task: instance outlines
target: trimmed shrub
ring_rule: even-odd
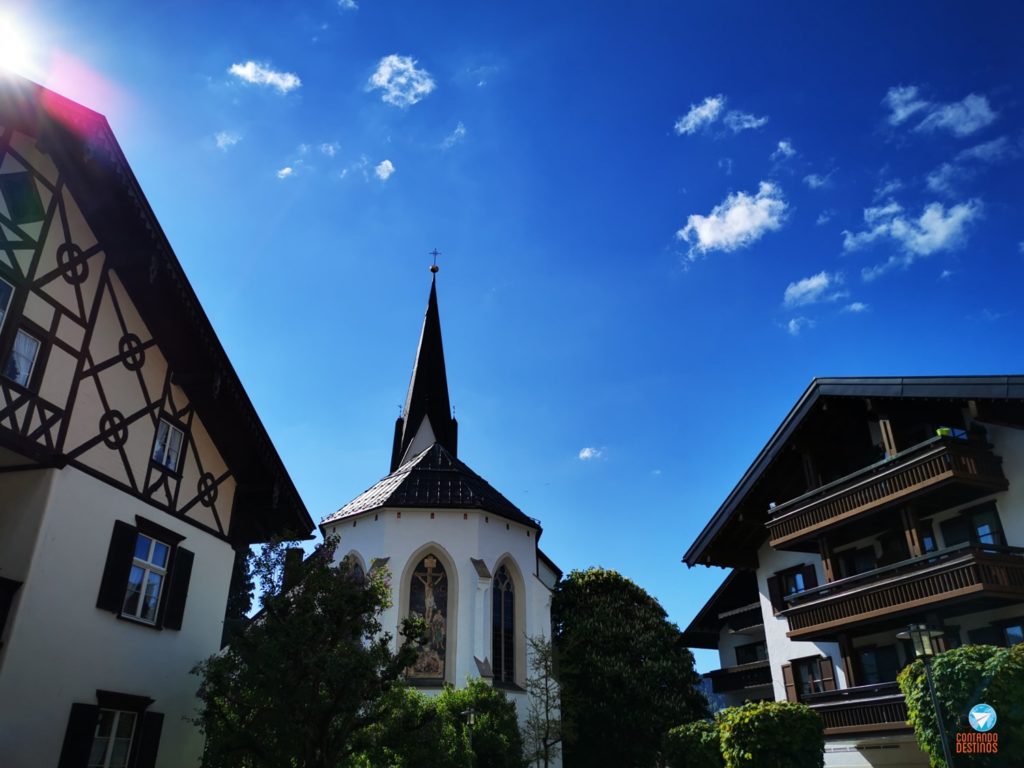
[[[722,756],[718,724],[710,720],[701,720],[675,727],[666,734],[663,744],[663,759],[667,768],[725,768],[724,760]]]
[[[1024,766],[1024,645],[1002,648],[985,645],[968,645],[939,654],[931,662],[932,674],[951,752],[955,752],[955,739],[958,732],[973,733],[968,721],[968,712],[975,704],[986,703],[994,708],[997,718],[994,733],[998,734],[998,754],[970,753],[961,758],[973,767]],[[934,709],[928,689],[923,663],[918,660],[907,666],[899,675],[898,682],[907,701],[909,716],[918,743],[928,755],[933,768],[946,768]]]
[[[741,706],[724,710],[718,716],[722,752],[726,768],[822,768],[824,761],[823,723],[817,713],[801,703],[773,702],[747,703]]]

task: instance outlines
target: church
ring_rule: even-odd
[[[392,601],[381,622],[396,635],[404,616],[422,616],[428,627],[428,639],[417,663],[406,676],[411,684],[427,690],[440,690],[446,684],[460,686],[477,676],[502,689],[515,702],[521,723],[527,713],[528,637],[550,637],[550,610],[552,591],[562,572],[540,549],[541,523],[525,514],[458,457],[458,425],[451,413],[437,296],[436,264],[403,413],[395,424],[389,474],[320,523],[323,536],[339,536],[338,561],[348,558],[356,572],[389,569]]]

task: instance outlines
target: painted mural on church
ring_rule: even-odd
[[[410,615],[422,618],[426,625],[426,641],[416,662],[408,673],[408,677],[420,680],[444,680],[447,642],[448,592],[447,575],[443,566],[434,555],[426,555],[413,572],[410,588]]]

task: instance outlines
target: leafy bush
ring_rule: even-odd
[[[972,753],[965,757],[973,767],[1024,765],[1024,645],[1002,648],[984,645],[968,645],[938,655],[931,662],[933,680],[951,750],[955,751],[956,732],[973,732],[967,720],[970,709],[976,704],[985,703],[993,707],[997,713],[998,754]],[[898,681],[907,701],[909,716],[918,743],[928,755],[933,768],[946,768],[934,709],[928,689],[923,662],[915,661],[900,673]]]
[[[500,691],[475,678],[463,689],[447,687],[434,698],[414,689],[395,689],[380,702],[374,726],[366,732],[362,749],[349,764],[353,768],[508,768],[524,768],[523,748],[514,704]],[[474,724],[469,727],[467,714],[471,710],[474,715]]]
[[[722,752],[726,768],[822,768],[824,760],[823,724],[818,714],[803,704],[775,701],[752,703],[724,710],[717,715]]]
[[[722,754],[718,723],[710,720],[701,720],[675,727],[666,734],[663,744],[662,756],[667,768],[726,768]]]

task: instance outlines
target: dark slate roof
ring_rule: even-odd
[[[431,508],[483,510],[540,531],[540,523],[526,515],[440,443],[435,442],[431,447],[412,458],[366,491],[321,522],[321,527],[329,523],[384,507],[399,508]]]
[[[395,471],[425,418],[428,417],[436,440],[453,455],[457,456],[457,423],[452,417],[446,373],[436,289],[436,275],[432,279],[429,297],[410,383],[402,414],[396,424],[391,465],[391,472]]]
[[[719,634],[724,622],[720,615],[758,602],[759,596],[756,576],[753,571],[733,569],[727,576],[684,631],[683,639],[687,647],[718,649]]]
[[[1024,376],[1018,375],[999,376],[893,377],[843,377],[814,379],[760,452],[729,495],[684,555],[682,561],[691,567],[703,563],[713,541],[724,532],[741,502],[791,438],[798,427],[819,401],[827,397],[963,399],[1002,401],[1024,401]]]
[[[315,526],[289,475],[144,194],[106,119],[102,115],[17,75],[0,72],[0,123],[33,136],[53,159],[112,264],[164,354],[238,483],[229,536],[233,543],[265,542],[276,536],[307,536]]]

